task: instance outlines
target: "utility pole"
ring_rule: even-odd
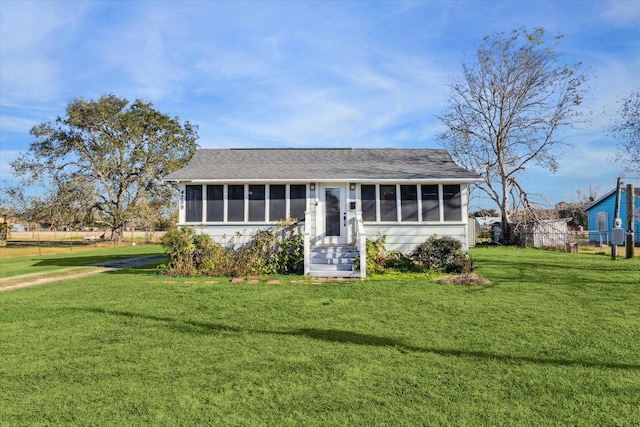
[[[614,227],[615,229],[616,221],[619,217],[620,207],[621,185],[621,177],[617,178],[615,202],[614,213],[613,222],[614,220]],[[612,240],[611,247],[611,259],[616,261],[617,257],[617,245]]]
[[[627,196],[626,200],[627,204],[627,210],[626,215],[627,221],[626,250],[626,254],[625,258],[633,258],[635,254],[634,227],[635,217],[634,207],[635,209],[635,190],[633,184],[627,184],[626,188]]]

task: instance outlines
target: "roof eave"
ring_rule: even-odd
[[[369,178],[334,178],[312,179],[283,179],[263,178],[241,179],[205,179],[201,178],[195,179],[191,178],[163,178],[162,182],[189,182],[197,184],[218,183],[268,183],[272,182],[283,183],[288,183],[292,182],[305,183],[311,182],[318,183],[348,183],[352,182],[359,183],[391,183],[404,182],[427,183],[467,183],[469,184],[484,181],[480,178],[395,178],[391,179],[387,178],[383,179]]]

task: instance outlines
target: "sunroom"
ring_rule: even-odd
[[[353,261],[365,248],[364,239],[385,235],[388,249],[408,251],[434,234],[456,237],[468,248],[467,213],[469,184],[479,180],[477,175],[457,166],[445,150],[427,149],[206,149],[197,151],[189,164],[164,178],[180,184],[179,226],[191,226],[224,245],[240,245],[246,243],[257,229],[267,229],[286,217],[297,218],[305,237],[305,274],[320,276],[364,277],[366,270],[354,271]]]

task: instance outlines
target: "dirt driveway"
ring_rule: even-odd
[[[62,273],[49,277],[40,277],[31,275],[27,275],[20,277],[10,277],[5,280],[11,280],[12,284],[5,286],[0,282],[0,292],[45,284],[59,281],[76,279],[101,273],[150,264],[166,259],[166,255],[155,255],[153,256],[130,258],[87,265],[87,267],[97,267],[88,271],[70,272],[67,274]],[[21,280],[17,283],[12,283],[16,280]],[[49,274],[55,274],[55,271]]]

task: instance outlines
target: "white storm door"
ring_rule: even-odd
[[[347,228],[347,191],[344,185],[336,184],[338,185],[323,185],[320,189],[320,199],[322,207],[321,222],[322,244],[344,244],[348,243]]]

